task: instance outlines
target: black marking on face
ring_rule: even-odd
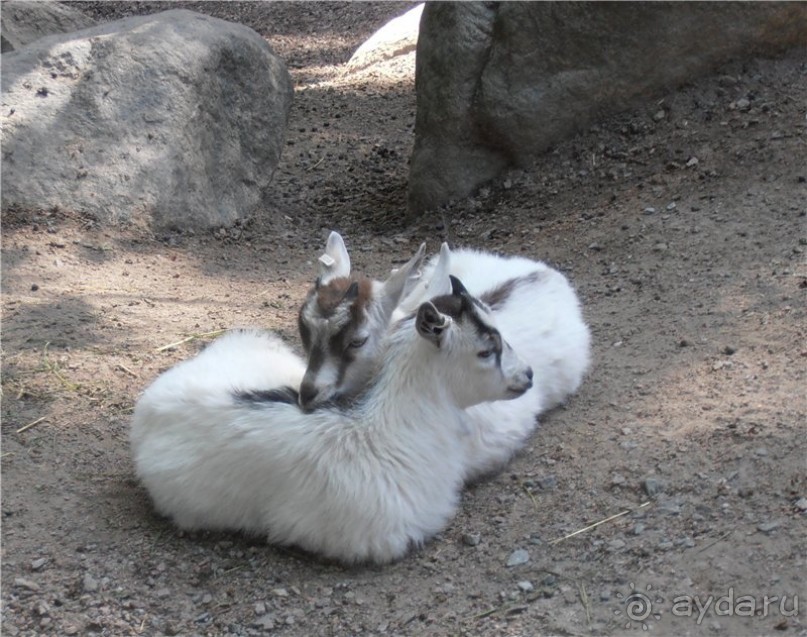
[[[441,313],[446,314],[456,321],[468,321],[473,325],[478,335],[485,340],[490,341],[491,346],[497,358],[497,365],[501,364],[503,342],[499,330],[484,322],[481,318],[477,310],[481,309],[487,312],[487,307],[481,302],[464,291],[459,294],[446,295],[434,298],[430,301]]]
[[[332,358],[338,362],[335,386],[340,387],[344,381],[347,370],[356,359],[360,348],[351,347],[350,344],[356,339],[356,335],[359,329],[364,323],[364,317],[358,319],[354,316],[353,320],[331,336],[328,342],[328,352]]]
[[[297,391],[289,386],[267,390],[238,390],[232,393],[236,402],[249,406],[256,407],[264,403],[275,403],[292,404],[297,405],[299,397]]]

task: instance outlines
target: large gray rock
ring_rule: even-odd
[[[2,53],[17,49],[47,35],[76,31],[96,25],[95,20],[77,10],[56,2],[6,0],[2,3],[0,27],[0,39]]]
[[[417,103],[416,135],[409,182],[409,213],[417,214],[468,194],[510,165],[525,164],[536,155],[604,115],[624,109],[639,99],[667,91],[732,59],[745,56],[775,54],[792,46],[807,45],[807,3],[549,2],[429,2],[424,10],[418,43],[416,77]]]
[[[104,221],[129,221],[157,228],[205,228],[228,225],[255,212],[261,202],[280,157],[293,90],[286,67],[259,35],[246,27],[180,9],[153,15],[129,18],[64,36],[49,36],[2,57],[3,206],[57,207],[92,214]]]

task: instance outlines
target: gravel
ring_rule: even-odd
[[[506,567],[513,567],[525,564],[530,561],[530,555],[528,551],[524,549],[515,549],[509,556],[506,562]]]

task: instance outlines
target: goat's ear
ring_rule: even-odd
[[[319,257],[319,267],[320,271],[318,281],[318,285],[325,285],[335,278],[348,277],[351,269],[350,258],[341,235],[333,230],[328,237],[324,254]]]
[[[400,298],[403,299],[407,298],[418,285],[422,278],[422,271],[421,267],[425,254],[426,243],[424,241],[420,246],[415,255],[405,264],[401,268],[393,269],[390,277],[387,282],[388,282],[397,274],[402,270],[406,270],[408,273],[405,280]]]
[[[450,293],[450,282],[448,276],[451,254],[447,243],[443,243],[440,250],[439,257],[427,279],[422,274],[415,281],[414,277],[410,278],[410,284],[406,287],[399,307],[405,315],[414,312],[422,301]]]
[[[416,319],[416,328],[420,336],[430,341],[439,348],[443,340],[446,328],[449,326],[452,320],[449,316],[442,314],[432,303],[427,301],[419,307]]]
[[[457,296],[470,296],[467,290],[460,280],[456,276],[450,275],[449,277],[451,285],[451,291],[452,295]]]
[[[399,268],[395,269],[384,283],[381,289],[378,300],[384,314],[388,319],[399,304],[405,293],[411,289],[417,281],[419,276],[419,269],[425,253],[425,243],[422,243],[413,257]]]
[[[434,269],[430,280],[427,285],[427,290],[428,298],[433,298],[439,296],[446,295],[451,293],[450,269],[451,259],[451,253],[447,243],[443,242],[440,250],[439,257]]]

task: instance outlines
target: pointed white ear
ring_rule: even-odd
[[[438,259],[430,273],[419,277],[411,291],[406,294],[400,304],[400,310],[403,316],[418,309],[419,304],[428,299],[452,293],[449,277],[451,254],[448,244],[444,242],[441,247]]]
[[[426,244],[422,243],[413,257],[407,262],[399,268],[395,269],[390,276],[384,283],[380,293],[379,300],[386,319],[388,320],[394,310],[398,305],[402,298],[407,288],[411,287],[413,279],[417,280],[419,273],[419,267],[424,257]]]
[[[339,233],[332,231],[328,238],[324,254],[319,257],[319,283],[324,285],[336,278],[349,276],[351,267],[349,255],[345,246],[343,239]]]
[[[427,284],[426,290],[427,298],[432,298],[452,293],[452,287],[449,275],[451,262],[451,253],[448,245],[445,241],[441,246],[438,260],[431,277]]]

